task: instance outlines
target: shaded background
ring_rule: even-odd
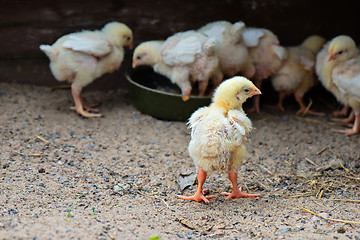
[[[39,44],[51,44],[62,35],[85,29],[93,30],[102,28],[104,24],[110,21],[117,21],[125,23],[133,30],[135,47],[143,41],[158,39],[164,39],[176,32],[199,28],[209,22],[219,20],[234,22],[241,20],[245,22],[247,26],[268,28],[278,36],[282,45],[297,45],[310,34],[319,34],[328,39],[340,34],[350,35],[359,44],[360,36],[359,27],[360,19],[357,8],[357,0],[341,1],[287,0],[229,0],[225,1],[211,0],[184,1],[168,0],[155,0],[151,1],[139,0],[75,0],[51,1],[42,0],[36,1],[0,0],[0,81],[42,85],[50,85],[63,84],[56,81],[51,74],[48,66],[49,60],[39,49]],[[131,66],[132,50],[127,50],[124,62],[120,70],[112,74],[108,74],[93,82],[89,87],[109,89],[124,86],[125,82],[124,72]]]

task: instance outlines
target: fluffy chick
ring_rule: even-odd
[[[255,69],[255,73],[252,78],[256,86],[261,90],[262,81],[268,78],[274,74],[279,70],[282,65],[283,60],[286,58],[286,49],[280,45],[278,38],[274,33],[267,29],[257,28],[247,28],[243,32],[243,37],[244,41],[248,48],[250,58]],[[254,99],[254,105],[252,110],[260,114],[260,96],[256,96]]]
[[[324,65],[319,66],[320,80],[328,90],[334,94],[337,99],[345,105],[350,106],[353,110],[355,118],[353,129],[339,130],[339,132],[344,132],[348,136],[358,134],[360,130],[360,55],[355,43],[351,37],[343,35],[339,35],[330,41],[326,48],[324,48],[325,53],[322,53],[326,60],[322,59],[322,64]]]
[[[242,33],[245,28],[245,24],[240,21],[233,24],[227,21],[215,21],[207,24],[199,29],[198,31],[216,40],[216,53],[219,58],[220,71],[227,77],[232,77],[238,74],[242,75],[250,79],[254,74],[254,68],[250,66],[252,64],[249,57],[248,49],[243,40]]]
[[[40,49],[50,58],[50,69],[55,78],[59,81],[68,81],[71,85],[72,94],[75,104],[74,110],[82,116],[88,118],[101,117],[101,114],[90,113],[89,111],[98,111],[85,104],[81,96],[81,92],[83,88],[101,76],[106,73],[110,73],[118,69],[123,61],[124,53],[123,47],[126,46],[132,47],[132,39],[133,41],[132,31],[125,24],[116,22],[110,22],[104,26],[101,30],[76,32],[61,37],[52,45],[40,45]]]
[[[243,111],[242,106],[246,99],[262,93],[251,81],[243,77],[234,77],[223,82],[216,90],[212,99],[212,104],[208,107],[202,107],[192,114],[189,120],[189,126],[191,129],[191,141],[189,142],[188,151],[193,160],[197,170],[198,184],[198,189],[194,196],[189,197],[183,196],[178,197],[182,199],[208,203],[208,199],[215,197],[213,196],[204,196],[202,187],[206,179],[207,173],[217,170],[223,170],[228,171],[228,175],[233,187],[232,193],[221,193],[227,195],[227,199],[245,197],[257,197],[257,194],[244,194],[237,186],[237,172],[244,156],[245,152],[244,141],[246,134],[250,132],[252,128],[252,124],[250,120]]]
[[[301,108],[296,114],[305,113],[307,108],[303,101],[303,96],[315,85],[317,80],[315,74],[315,60],[317,52],[321,49],[326,40],[320,36],[314,35],[304,40],[304,41],[301,45],[292,47],[287,47],[287,56],[278,72],[271,78],[273,87],[279,94],[278,108],[282,111],[286,111],[283,106],[283,101],[286,96],[294,93],[295,98]],[[308,110],[307,113],[314,115],[321,116],[324,114]]]
[[[170,37],[165,41],[150,41],[140,44],[135,50],[133,56],[133,68],[142,65],[148,65],[153,67],[154,71],[167,77],[181,89],[182,93],[182,99],[185,101],[189,99],[192,90],[192,86],[197,80],[199,87],[199,96],[203,96],[207,88],[210,78],[213,82],[214,86],[217,86],[222,80],[222,75],[219,68],[219,60],[215,53],[215,40],[195,31],[184,32],[178,33]]]

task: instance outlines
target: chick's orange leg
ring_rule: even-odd
[[[206,80],[204,81],[200,81],[198,82],[199,96],[204,96],[206,91],[206,89],[208,85],[208,81]]]
[[[353,127],[354,128],[342,130],[334,130],[337,132],[344,133],[347,135],[345,136],[350,136],[358,134],[360,131],[360,113],[356,114],[355,115],[355,119]]]
[[[286,96],[287,95],[283,92],[280,92],[278,98],[279,96],[279,98],[278,102],[277,107],[280,111],[285,112],[285,108],[283,106],[283,102]]]
[[[225,192],[222,193],[222,195],[224,195],[229,196],[225,199],[228,200],[229,200],[232,198],[242,198],[257,197],[261,195],[257,194],[247,194],[240,191],[242,190],[238,188],[237,183],[237,175],[236,171],[233,170],[229,170],[228,175],[230,180],[232,184],[233,189],[231,193]]]
[[[80,99],[84,110],[90,112],[98,112],[100,111],[96,108],[94,108],[100,105],[98,104],[85,104],[83,99],[80,94]],[[71,110],[76,110],[76,109],[75,105],[74,107],[71,107]]]
[[[308,110],[303,101],[303,94],[296,92],[295,92],[294,96],[296,100],[300,107],[296,114],[309,114],[315,116],[323,116],[326,114],[319,112],[313,111],[309,109]]]
[[[187,200],[192,200],[197,202],[201,202],[203,201],[206,203],[210,202],[208,200],[215,197],[216,196],[210,195],[212,196],[205,196],[203,193],[203,185],[206,179],[207,174],[206,173],[204,170],[200,169],[199,169],[197,173],[198,181],[198,187],[196,192],[195,195],[189,197],[180,195],[178,196],[180,199]]]
[[[72,91],[73,98],[75,103],[75,108],[74,110],[80,115],[86,118],[93,118],[100,117],[103,115],[99,114],[96,114],[90,113],[84,110],[83,101],[81,97],[81,88],[75,87],[77,86],[72,85],[71,89]]]
[[[354,121],[355,117],[355,114],[353,110],[347,118],[331,118],[332,121],[341,123],[346,124]]]
[[[349,108],[349,106],[345,106],[339,111],[335,111],[331,113],[331,117],[335,117],[346,116],[348,112]]]

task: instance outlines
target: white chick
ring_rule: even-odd
[[[336,98],[344,104],[349,106],[352,108],[355,119],[353,128],[344,130],[339,130],[339,132],[344,132],[348,136],[358,134],[360,130],[360,55],[355,43],[351,37],[343,35],[340,35],[331,40],[325,49],[326,60],[322,62],[323,66],[319,66],[320,80],[328,90],[334,94]]]
[[[242,75],[250,79],[254,74],[255,70],[250,60],[248,51],[247,47],[244,42],[242,37],[242,33],[245,27],[244,23],[240,21],[233,24],[227,21],[218,21],[207,24],[199,29],[198,31],[216,40],[216,53],[219,58],[220,69],[226,77],[232,77],[238,74]]]
[[[215,40],[209,38],[202,34],[195,31],[184,32],[178,33],[170,37],[165,41],[150,41],[140,44],[135,50],[133,56],[133,68],[142,65],[148,65],[153,67],[154,71],[167,77],[181,89],[183,102],[189,99],[192,90],[192,86],[197,80],[199,89],[199,96],[203,96],[207,88],[210,78],[213,82],[214,86],[217,86],[222,80],[222,75],[219,68],[219,60],[215,53]]]
[[[204,183],[206,179],[207,174],[215,170],[223,170],[228,171],[228,175],[233,187],[232,193],[221,193],[228,196],[227,200],[232,198],[251,197],[257,197],[257,194],[244,194],[237,186],[237,172],[242,161],[245,151],[244,142],[246,134],[250,132],[252,128],[252,124],[250,120],[243,111],[242,104],[249,98],[255,95],[261,94],[260,90],[250,81],[243,77],[234,77],[221,83],[214,93],[210,107],[202,107],[192,114],[189,120],[189,126],[191,129],[191,141],[189,142],[188,151],[193,160],[197,170],[198,184],[198,188],[194,196],[189,197],[183,196],[178,197],[185,200],[193,200],[199,202],[203,201],[207,204],[209,199],[215,196],[204,196],[202,189]]]
[[[283,106],[283,101],[286,96],[294,93],[295,98],[298,103],[300,108],[297,114],[306,113],[318,116],[324,115],[323,113],[319,113],[311,110],[307,110],[306,106],[303,101],[303,96],[315,85],[317,80],[315,76],[315,60],[317,52],[321,49],[326,40],[320,36],[314,35],[304,40],[304,41],[301,45],[292,47],[287,47],[287,56],[278,72],[271,77],[272,84],[274,88],[279,94],[278,108],[282,111],[286,111]]]
[[[132,31],[125,24],[116,22],[110,22],[103,27],[100,31],[85,31],[73,33],[63,36],[56,41],[53,45],[41,45],[40,48],[50,59],[50,68],[55,78],[59,81],[68,81],[71,85],[72,94],[75,104],[74,110],[82,116],[88,118],[101,117],[101,114],[89,113],[98,111],[90,106],[85,105],[81,96],[81,92],[83,88],[104,74],[113,72],[119,68],[124,58],[124,52],[123,47],[126,46],[132,47],[132,39],[133,41]]]
[[[285,48],[281,46],[278,39],[276,35],[269,30],[260,28],[246,28],[243,32],[243,37],[244,41],[248,48],[250,57],[253,64],[255,68],[255,74],[252,78],[256,86],[261,90],[262,81],[268,78],[274,74],[279,70],[282,65],[283,60],[286,58],[286,52]],[[260,113],[260,96],[254,96],[254,107],[250,110]]]

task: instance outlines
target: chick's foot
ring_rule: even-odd
[[[178,195],[179,198],[185,200],[192,200],[197,202],[201,202],[203,201],[207,204],[209,203],[209,199],[216,197],[212,195],[208,196],[205,196],[202,192],[198,192],[194,195],[189,197],[180,195]]]
[[[98,118],[103,116],[100,114],[92,113],[85,111],[82,107],[82,106],[77,108],[75,107],[71,107],[71,110],[75,110],[77,113],[85,118]]]
[[[236,189],[232,189],[234,190],[230,193],[226,192],[222,192],[222,196],[223,195],[229,196],[225,199],[228,200],[229,200],[233,198],[243,198],[258,197],[261,195],[257,194],[247,194],[240,191],[242,190],[238,188]]]
[[[88,105],[83,105],[83,109],[88,112],[93,112],[98,113],[99,111],[100,110],[94,107],[96,107],[100,105],[98,104],[92,104]],[[74,105],[72,108],[71,106],[71,110],[76,110],[76,108]]]

